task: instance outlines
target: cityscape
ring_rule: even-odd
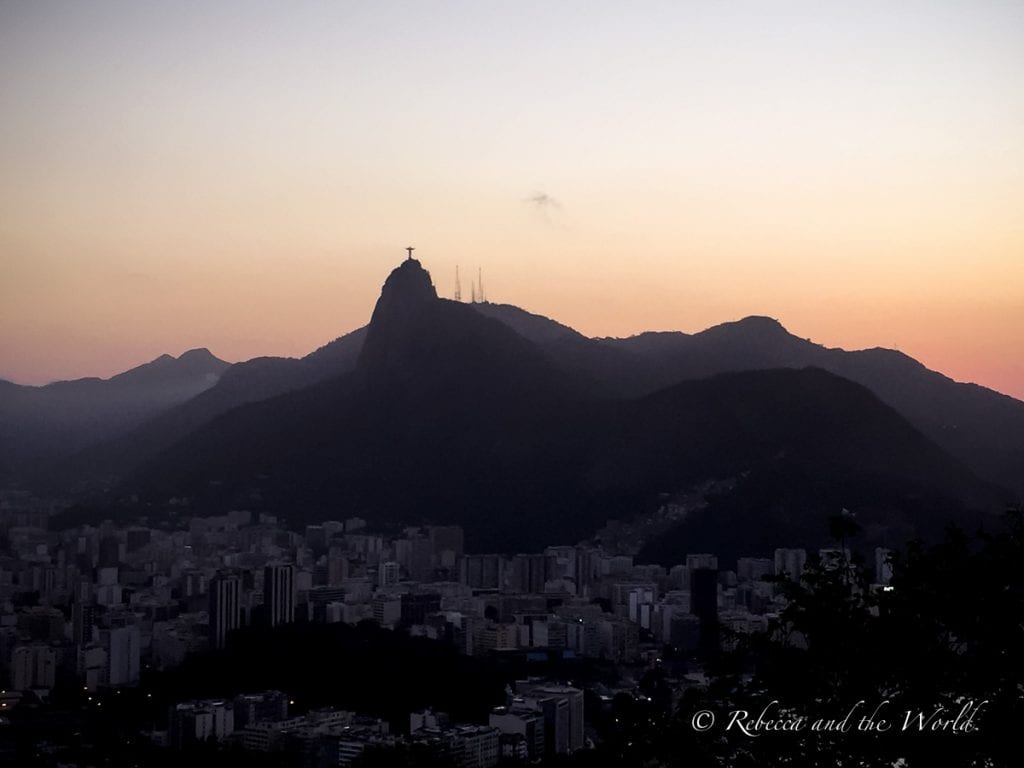
[[[1020,768],[1024,684],[1024,3],[846,2],[484,2],[8,0],[0,11],[0,768]]]
[[[182,517],[159,526],[104,523],[50,531],[48,511],[33,508],[32,500],[13,496],[3,500],[5,547],[0,567],[3,675],[9,681],[0,706],[13,708],[26,699],[44,702],[57,685],[80,688],[88,702],[105,690],[144,686],[148,671],[175,670],[190,656],[230,647],[240,628],[373,623],[381,628],[444,643],[468,657],[513,657],[528,667],[530,659],[597,659],[613,668],[617,684],[587,687],[557,678],[533,677],[514,681],[483,722],[457,722],[439,710],[410,711],[399,725],[363,712],[328,707],[296,712],[289,691],[224,691],[220,698],[171,702],[165,718],[136,735],[167,751],[209,743],[312,760],[311,765],[349,765],[365,750],[411,746],[437,752],[459,765],[486,768],[502,761],[534,761],[595,746],[584,705],[584,693],[604,702],[617,694],[646,698],[637,684],[647,671],[661,666],[663,648],[674,651],[681,689],[705,685],[701,659],[717,650],[720,629],[729,635],[764,632],[784,603],[768,576],[800,577],[809,554],[803,549],[783,549],[739,559],[733,568],[722,567],[713,553],[682,554],[673,568],[637,563],[632,555],[609,551],[592,542],[547,547],[540,553],[510,555],[467,553],[462,529],[456,526],[411,527],[392,534],[374,532],[363,519],[331,520],[293,532],[273,517],[238,509],[213,517]],[[877,551],[876,588],[889,583],[887,552]],[[845,553],[828,548],[812,555],[838,567]]]

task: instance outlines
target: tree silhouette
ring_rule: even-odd
[[[719,659],[707,689],[686,691],[668,725],[631,705],[619,708],[620,720],[605,740],[610,753],[599,751],[590,758],[595,766],[610,756],[623,764],[710,766],[1006,766],[1020,766],[1019,723],[1024,722],[1024,560],[1024,510],[1011,509],[996,531],[972,535],[951,528],[938,543],[912,542],[892,556],[893,574],[889,588],[873,585],[866,569],[856,562],[810,562],[801,578],[777,583],[788,604],[765,635],[749,637]],[[752,738],[726,726],[730,712],[743,709],[755,715],[771,703],[770,717],[805,715],[807,727],[799,732],[768,732]],[[842,545],[857,535],[855,521],[841,515],[832,529]],[[717,726],[706,732],[695,732],[691,718],[703,708],[717,714]],[[937,720],[949,720],[944,729],[932,730]],[[859,728],[874,713],[873,728]],[[888,730],[877,730],[883,719]]]

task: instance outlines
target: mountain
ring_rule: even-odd
[[[694,477],[738,478],[731,489],[712,495],[706,508],[695,512],[642,549],[640,560],[677,563],[683,551],[715,551],[726,560],[783,546],[819,547],[825,542],[825,518],[845,508],[855,511],[867,546],[888,545],[914,536],[937,537],[950,522],[971,528],[988,520],[986,514],[968,514],[968,510],[1000,510],[1009,496],[983,482],[865,388],[819,368],[751,370],[684,382],[641,398],[629,421],[631,432],[621,442],[632,445],[667,426],[690,447],[685,459]],[[667,454],[651,449],[639,451],[654,471]],[[670,462],[680,461],[678,455],[668,454]],[[672,463],[662,468],[668,478]]]
[[[539,345],[554,365],[570,373],[594,392],[610,396],[639,396],[684,380],[700,379],[720,373],[775,368],[819,367],[865,386],[943,448],[973,469],[979,476],[1024,495],[1024,402],[974,384],[958,383],[899,352],[881,348],[853,351],[824,347],[789,333],[776,319],[755,316],[716,326],[692,335],[676,332],[650,332],[623,339],[590,339],[558,323],[508,305],[475,304],[477,311],[502,320]]]
[[[311,385],[228,410],[170,446],[142,466],[121,487],[122,495],[140,494],[145,504],[186,496],[195,510],[243,507],[270,510],[294,522],[359,514],[377,523],[427,521],[462,524],[473,549],[517,550],[588,536],[610,517],[627,517],[651,508],[661,497],[709,479],[734,479],[735,494],[716,501],[729,526],[706,522],[701,530],[724,547],[738,525],[758,529],[764,541],[782,544],[817,537],[824,532],[823,514],[840,504],[861,511],[881,541],[891,530],[916,531],[950,519],[967,520],[998,506],[1002,495],[944,452],[865,388],[819,369],[747,371],[680,383],[639,397],[610,397],[599,393],[557,364],[549,350],[516,331],[511,323],[469,305],[438,299],[427,272],[411,258],[393,271],[383,286],[354,369]],[[551,337],[592,349],[566,329]],[[607,356],[641,355],[611,346]]]
[[[786,367],[820,367],[866,386],[918,428],[986,479],[1024,495],[1024,403],[976,385],[957,383],[896,351],[878,349],[849,352],[827,348],[790,334],[774,318],[750,317],[690,335],[676,332],[651,332],[624,339],[591,339],[562,324],[511,305],[478,303],[466,305],[484,316],[496,319],[537,345],[552,364],[593,395],[618,398],[640,396],[684,380],[698,379],[724,372]],[[62,467],[58,475],[114,478],[231,408],[312,385],[354,369],[368,328],[364,327],[339,338],[303,358],[259,358],[232,366],[214,387],[94,449],[90,448]],[[47,467],[47,479],[54,477],[55,469]]]
[[[16,477],[37,466],[74,452],[139,424],[166,408],[186,401],[214,386],[230,364],[217,358],[206,349],[193,349],[176,358],[166,355],[108,379],[88,378],[59,382],[37,387],[0,382],[0,480]]]
[[[657,389],[656,380],[663,386],[676,381],[660,381],[646,360],[632,351],[589,338],[566,326],[542,316],[529,313],[515,306],[485,302],[468,305],[483,315],[499,320],[540,347],[553,364],[573,377],[581,386],[598,395],[615,397],[642,394]]]
[[[788,333],[776,320],[752,316],[739,322],[720,325],[698,334],[644,334],[628,339],[603,341],[610,346],[642,357],[653,374],[651,386],[723,372],[764,368],[817,366],[865,386],[943,448],[973,469],[979,476],[1024,495],[1024,402],[973,384],[958,383],[899,352],[880,348],[856,351],[827,348]]]
[[[532,344],[500,322],[481,316],[467,305],[437,299],[427,274],[416,260],[408,260],[391,274],[381,293],[355,371],[303,389],[230,410],[155,458],[125,486],[152,499],[179,492],[192,497],[197,505],[250,504],[256,498],[288,517],[368,512],[376,520],[420,518],[441,520],[490,515],[498,531],[505,520],[515,527],[516,515],[532,516],[545,505],[546,490],[562,500],[569,489],[558,490],[562,475],[571,471],[564,446],[583,445],[583,436],[568,427],[583,423],[582,404],[569,383]],[[536,501],[532,508],[522,509],[526,498]]]
[[[241,405],[262,401],[284,393],[304,388],[326,379],[354,370],[368,328],[362,327],[319,348],[303,358],[260,357],[232,365],[213,386],[190,399],[173,406],[130,429],[99,444],[82,450],[56,465],[47,468],[47,481],[66,487],[75,485],[87,479],[89,484],[116,479],[217,417]]]

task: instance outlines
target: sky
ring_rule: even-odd
[[[0,4],[0,377],[31,384],[89,375],[108,376],[158,356],[204,346],[230,362],[262,355],[301,355],[367,322],[384,279],[412,244],[442,296],[452,296],[457,265],[468,297],[469,277],[481,269],[487,298],[544,314],[592,336],[625,336],[648,330],[694,331],[753,314],[774,316],[793,333],[830,347],[895,347],[957,380],[974,381],[1024,399],[1024,2],[528,2],[51,2],[4,0]]]

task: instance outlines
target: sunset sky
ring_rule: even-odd
[[[945,374],[1024,398],[1024,2],[513,2],[6,2],[0,3],[0,377],[23,383],[114,373],[153,358],[203,345],[231,362],[261,355],[301,355],[367,321],[383,280],[412,244],[443,296],[451,296],[458,264],[467,296],[469,276],[481,268],[488,298],[552,317],[590,335],[630,335],[647,329],[693,331],[752,314],[775,316],[793,333],[833,347],[896,347]]]

